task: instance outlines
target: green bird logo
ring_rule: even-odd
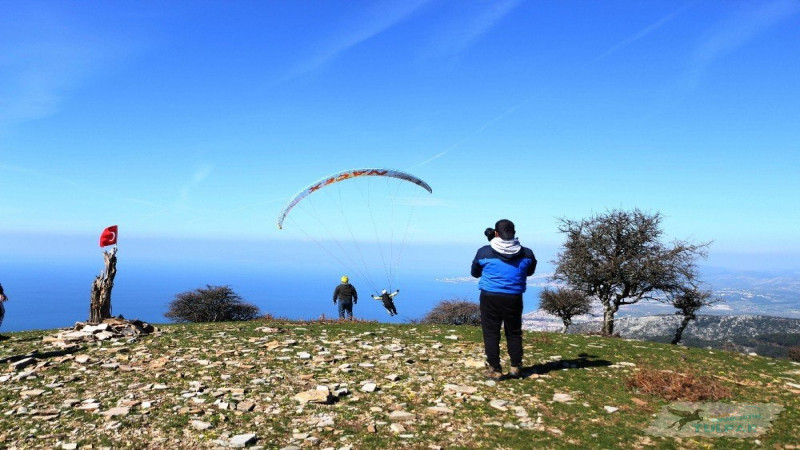
[[[675,409],[671,408],[667,408],[669,412],[676,416],[681,417],[671,425],[667,428],[671,428],[676,425],[680,425],[676,429],[680,430],[686,425],[692,422],[699,422],[704,419],[699,414],[705,410],[697,409],[692,412]]]

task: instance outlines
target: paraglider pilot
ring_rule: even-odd
[[[399,293],[399,289],[392,293],[388,293],[387,290],[383,289],[380,296],[372,296],[373,299],[378,300],[383,302],[383,305],[391,317],[398,314],[394,304],[393,298]]]
[[[357,303],[358,296],[355,287],[349,283],[349,279],[348,276],[341,276],[341,283],[335,289],[333,295],[333,303],[336,304],[338,298],[338,311],[340,319],[348,318],[353,319],[353,305]]]

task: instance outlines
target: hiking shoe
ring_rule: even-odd
[[[521,371],[520,367],[512,366],[509,371],[509,376],[515,378],[519,378],[521,375]]]
[[[488,379],[497,381],[501,379],[503,375],[501,369],[499,369],[486,365],[486,370],[485,374]]]

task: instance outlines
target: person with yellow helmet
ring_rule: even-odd
[[[358,295],[354,286],[349,283],[349,279],[346,275],[341,277],[341,282],[335,289],[333,295],[333,303],[336,304],[338,299],[338,311],[340,319],[353,319],[353,305],[357,303]]]

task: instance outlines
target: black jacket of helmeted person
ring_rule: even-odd
[[[336,302],[338,298],[338,300],[344,303],[352,302],[357,303],[358,296],[355,287],[349,283],[342,283],[337,286],[333,294],[333,301]]]

